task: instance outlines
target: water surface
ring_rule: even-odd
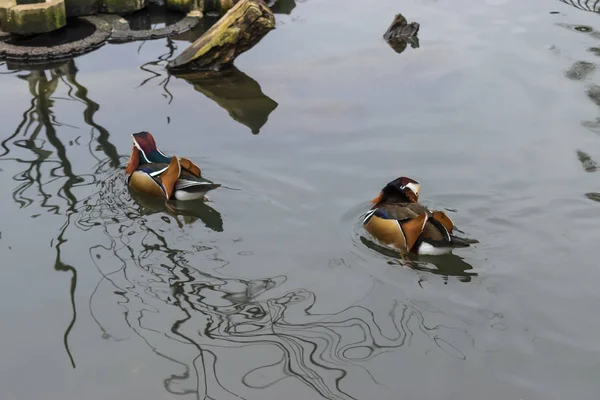
[[[314,0],[282,3],[275,30],[236,62],[237,69],[216,82],[196,76],[168,77],[163,66],[201,33],[196,31],[170,39],[112,45],[45,70],[20,70],[0,65],[2,139],[0,145],[0,248],[3,259],[0,278],[1,328],[0,394],[3,399],[463,399],[597,399],[599,391],[598,244],[600,208],[600,77],[597,71],[600,24],[599,15],[556,1],[489,0],[485,1],[381,0],[376,7],[349,0]],[[356,221],[383,185],[401,174],[419,180],[425,205],[448,209],[458,228],[481,243],[447,256],[404,260],[372,243]],[[150,130],[164,152],[190,157],[201,166],[205,176],[224,185],[206,203],[184,210],[130,196],[122,172],[131,148],[131,132]],[[397,11],[420,24],[420,47],[397,54],[381,38]],[[170,23],[149,19],[151,26]]]

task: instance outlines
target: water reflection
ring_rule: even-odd
[[[572,80],[580,81],[588,79],[593,75],[596,70],[596,64],[585,61],[576,61],[568,71],[566,71],[565,76]],[[581,164],[585,172],[591,173],[600,170],[600,166],[589,154],[582,150],[577,150],[577,157]],[[592,27],[569,24],[557,24],[571,30],[588,34],[596,39],[600,39],[600,32],[596,31]],[[576,2],[561,0],[574,6],[589,11],[600,12],[600,2],[596,1],[582,1]],[[586,92],[587,96],[596,106],[600,107],[600,85],[592,84],[587,87]],[[595,133],[600,134],[600,116],[593,121],[582,121],[581,125],[590,131]],[[583,195],[590,200],[600,202],[600,193],[594,192],[588,192]],[[593,47],[586,50],[596,55],[600,55],[600,48]]]
[[[198,230],[181,229],[167,217],[148,213],[131,200],[124,190],[123,175],[118,174],[105,181],[99,195],[85,201],[85,208],[78,214],[75,226],[82,230],[101,229],[107,244],[91,246],[89,253],[101,276],[90,300],[90,311],[98,325],[99,333],[107,340],[121,340],[132,333],[171,368],[162,381],[167,393],[199,398],[230,399],[256,395],[291,378],[323,397],[330,399],[356,399],[349,388],[354,381],[375,387],[381,385],[369,371],[368,364],[384,353],[407,346],[414,335],[422,335],[433,349],[453,358],[466,359],[465,350],[453,343],[458,330],[438,322],[427,324],[425,314],[428,310],[426,305],[415,302],[391,302],[383,310],[379,301],[377,314],[365,305],[354,303],[337,312],[315,313],[318,300],[314,292],[305,288],[283,288],[290,283],[285,275],[248,279],[233,277],[222,272],[231,262],[212,238]],[[111,312],[105,319],[100,315],[110,297],[122,311],[122,323]],[[473,338],[464,330],[460,343],[473,343]],[[241,243],[241,238],[227,245],[229,252]]]
[[[566,77],[572,80],[585,80],[589,78],[594,73],[596,69],[596,65],[592,63],[584,61],[576,61],[572,66],[565,74]]]
[[[263,93],[259,83],[235,67],[217,75],[207,75],[203,73],[196,73],[176,75],[176,77],[184,80],[193,85],[194,89],[212,100],[227,111],[232,119],[250,128],[253,134],[258,134],[270,115],[279,104]]]
[[[585,196],[589,199],[596,202],[600,202],[600,193],[596,192],[590,192],[585,194]]]
[[[69,347],[69,335],[76,321],[75,293],[77,285],[77,268],[62,261],[62,247],[67,241],[66,234],[73,216],[77,211],[78,201],[74,193],[74,189],[97,184],[97,177],[115,169],[121,162],[115,147],[109,140],[109,132],[93,119],[100,106],[88,97],[88,90],[77,80],[77,69],[73,60],[44,65],[39,65],[28,71],[15,70],[17,78],[26,82],[31,96],[30,107],[22,113],[22,120],[13,133],[1,142],[0,161],[22,164],[24,169],[13,177],[17,185],[12,190],[14,200],[20,207],[39,206],[54,215],[64,216],[64,221],[57,236],[51,240],[51,245],[55,250],[54,269],[71,274],[69,290],[72,317],[64,333],[64,346],[73,366],[75,362]],[[54,111],[55,93],[61,84],[66,86],[68,99],[63,99],[84,104],[83,120],[90,128],[89,139],[78,138],[68,143],[69,147],[87,146],[90,157],[97,161],[91,173],[81,174],[75,173],[67,148],[57,133],[57,127],[71,127],[60,122]],[[7,67],[14,70],[17,66],[8,62]],[[38,205],[37,198],[42,198]]]
[[[156,29],[172,25],[178,22],[185,17],[185,13],[175,11],[167,9],[165,6],[153,3],[149,3],[146,7],[132,14],[123,16],[129,25],[130,29],[138,31]]]
[[[174,97],[168,88],[171,79],[171,75],[165,72],[163,65],[169,61],[174,55],[177,48],[172,39],[167,38],[165,42],[166,52],[160,55],[154,60],[146,62],[139,67],[141,70],[149,74],[149,77],[143,80],[138,87],[141,87],[158,78],[162,78],[157,84],[163,89],[163,97],[167,99],[169,104],[171,103]],[[144,43],[143,41],[138,50],[140,50]]]
[[[175,75],[191,84],[196,91],[200,92],[226,110],[232,119],[248,127],[253,134],[258,134],[267,121],[269,116],[279,104],[263,93],[258,82],[234,67],[217,75],[209,76],[202,73],[195,73]],[[155,59],[141,65],[140,69],[148,74],[148,77],[141,81],[139,88],[158,79],[157,83],[162,89],[162,95],[170,105],[174,97],[168,86],[173,75],[166,72],[164,67],[174,56],[178,49],[176,41],[193,42],[218,21],[218,17],[205,16],[200,24],[187,32],[170,37],[165,40],[166,51]],[[161,21],[165,14],[159,7],[157,16],[148,11],[140,16],[150,15],[150,17],[139,20],[131,19],[137,22],[141,29],[149,29],[153,21]],[[138,52],[143,48],[145,41],[139,45]],[[138,18],[137,14],[129,18]]]
[[[600,2],[597,0],[558,0],[564,3],[572,6],[582,10],[593,12],[600,12]]]
[[[600,171],[600,167],[596,161],[594,161],[590,155],[578,149],[577,154],[578,158],[581,163],[584,170],[589,173],[594,172]],[[591,200],[596,202],[600,202],[600,193],[594,192],[585,193],[585,197]]]
[[[465,262],[463,258],[453,254],[448,254],[436,256],[424,256],[422,255],[417,257],[411,254],[400,253],[386,247],[381,246],[368,238],[361,235],[360,240],[363,244],[370,249],[375,251],[389,259],[388,263],[405,267],[418,271],[439,275],[443,277],[446,284],[448,277],[455,277],[461,282],[471,282],[472,277],[479,275],[473,271],[473,266]],[[436,267],[432,269],[431,265]]]
[[[218,232],[223,232],[223,222],[220,213],[207,205],[203,200],[193,201],[165,201],[165,199],[139,193],[134,190],[129,189],[130,194],[137,204],[141,206],[140,215],[149,215],[159,213],[164,213],[173,217],[179,227],[182,228],[184,224],[189,225],[200,219],[209,229]],[[183,221],[178,220],[180,215]]]

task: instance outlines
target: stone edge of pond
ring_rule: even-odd
[[[6,41],[6,40],[10,39],[10,34],[7,32],[5,32],[0,29],[0,42]]]
[[[134,41],[159,39],[173,35],[184,33],[197,26],[202,20],[200,16],[188,14],[179,21],[172,25],[157,29],[135,31],[130,29],[129,24],[119,16],[113,15],[107,15],[76,17],[94,25],[95,30],[92,35],[77,41],[61,45],[49,47],[37,47],[13,45],[6,42],[10,37],[10,35],[0,31],[0,60],[10,60],[31,62],[66,59],[85,54],[102,46],[107,42],[116,43],[122,43]]]
[[[77,41],[56,46],[48,47],[41,47],[21,46],[10,44],[4,41],[0,40],[0,60],[37,61],[56,60],[70,58],[92,51],[104,45],[111,35],[112,30],[112,26],[102,18],[94,16],[78,17],[78,18],[94,25],[95,29],[94,33],[87,37]]]
[[[130,29],[129,24],[120,17],[121,16],[107,15],[103,16],[110,24],[112,28],[112,33],[109,39],[109,43],[121,43],[144,40],[151,40],[163,38],[178,34],[184,33],[194,28],[202,21],[201,17],[196,16],[192,16],[188,14],[180,20],[174,24],[157,29],[139,30],[134,30]]]

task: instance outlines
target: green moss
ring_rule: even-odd
[[[230,44],[234,43],[238,40],[240,29],[236,27],[231,27],[224,32],[219,35],[217,40],[213,42],[212,41],[208,43],[203,46],[196,52],[192,58],[193,60],[207,53],[210,49],[223,46],[225,44]]]
[[[167,8],[171,10],[184,12],[186,13],[195,10],[199,9],[197,0],[167,0],[166,4]]]

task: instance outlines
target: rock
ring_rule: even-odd
[[[204,0],[204,12],[214,11],[222,15],[226,13],[230,9],[237,3],[240,1],[238,0]]]
[[[49,0],[41,3],[27,4],[20,5],[14,0],[0,0],[0,24],[3,30],[12,34],[25,35],[32,35],[50,32],[61,28],[66,25],[66,13],[64,0]]]
[[[10,33],[0,30],[0,42],[11,39],[10,38]]]
[[[404,51],[408,43],[410,43],[412,48],[418,48],[419,44],[417,35],[420,27],[419,23],[413,22],[409,24],[406,19],[402,14],[397,14],[390,26],[383,36],[387,43],[398,53],[400,53]]]
[[[89,24],[93,25],[93,33],[81,39],[65,43],[48,46],[47,41],[52,34],[41,34],[31,38],[25,38],[25,40],[18,36],[13,36],[4,41],[0,41],[0,59],[4,59],[19,62],[25,62],[29,65],[35,63],[44,63],[50,60],[69,59],[75,56],[83,54],[98,48],[104,44],[111,34],[111,26],[101,18],[93,16],[87,17],[78,17],[72,21],[73,24]]]
[[[224,14],[232,8],[239,1],[237,0],[218,0],[216,9],[220,14]]]
[[[272,11],[276,14],[285,14],[289,15],[296,6],[295,0],[276,0],[272,6],[270,7]]]
[[[202,13],[205,8],[205,0],[166,0],[166,7],[171,10],[184,12],[188,13],[196,10]]]
[[[148,3],[147,0],[104,0],[103,9],[104,12],[116,14],[125,14],[132,13],[136,11],[140,10],[146,7]]]
[[[102,8],[103,4],[102,0],[65,0],[65,6],[67,17],[89,15],[95,14],[99,12]]]
[[[271,30],[275,28],[275,18],[270,9],[260,0],[242,0],[227,12],[220,20],[181,54],[166,66],[171,71],[216,71],[233,66],[235,58],[255,45]]]

